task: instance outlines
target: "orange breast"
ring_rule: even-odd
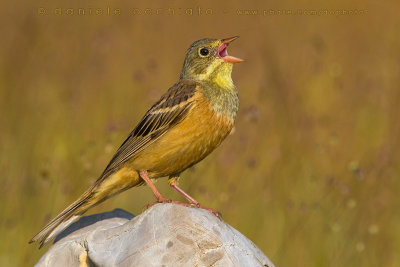
[[[219,114],[214,111],[203,96],[199,92],[193,106],[184,120],[172,128],[156,141],[147,147],[134,158],[128,165],[137,170],[147,170],[150,177],[155,178],[175,174],[182,171],[201,160],[211,152],[222,142],[232,129],[233,125],[233,121],[223,114]]]

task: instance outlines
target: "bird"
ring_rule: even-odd
[[[50,241],[91,208],[111,197],[126,190],[136,186],[147,184],[156,198],[156,203],[173,203],[205,209],[220,217],[218,212],[202,205],[178,186],[180,173],[202,160],[214,150],[229,134],[233,128],[239,105],[238,88],[234,85],[231,75],[234,63],[239,63],[245,60],[227,54],[227,46],[239,36],[221,39],[205,38],[196,41],[188,48],[179,79],[146,113],[119,148],[100,176],[89,189],[51,221],[37,234],[28,243],[39,242],[40,248]],[[153,183],[154,179],[168,177],[169,186],[187,198],[188,203],[183,203],[167,199],[159,192]]]

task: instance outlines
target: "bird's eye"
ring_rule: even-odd
[[[209,50],[207,48],[203,48],[199,50],[201,51],[199,52],[201,56],[205,57],[206,56],[209,54]]]

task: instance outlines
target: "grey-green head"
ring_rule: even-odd
[[[238,36],[224,39],[210,39],[208,38],[199,40],[193,43],[188,49],[180,77],[183,78],[205,81],[214,82],[223,87],[232,83],[231,74],[233,63],[243,62],[243,60],[232,56],[228,55],[227,50],[227,46],[234,40],[238,38]]]

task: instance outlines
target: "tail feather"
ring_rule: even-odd
[[[42,247],[74,222],[79,219],[80,216],[93,205],[85,205],[90,198],[90,194],[86,196],[84,194],[76,201],[69,206],[51,221],[37,234],[28,242],[31,243],[38,241],[40,242],[40,248]]]
[[[105,200],[117,194],[134,186],[140,185],[143,182],[136,171],[121,169],[121,170],[107,177],[102,177],[87,191],[77,200],[69,206],[51,221],[37,234],[28,243],[40,242],[40,248],[50,241],[70,225],[77,220],[89,209],[99,204]]]

